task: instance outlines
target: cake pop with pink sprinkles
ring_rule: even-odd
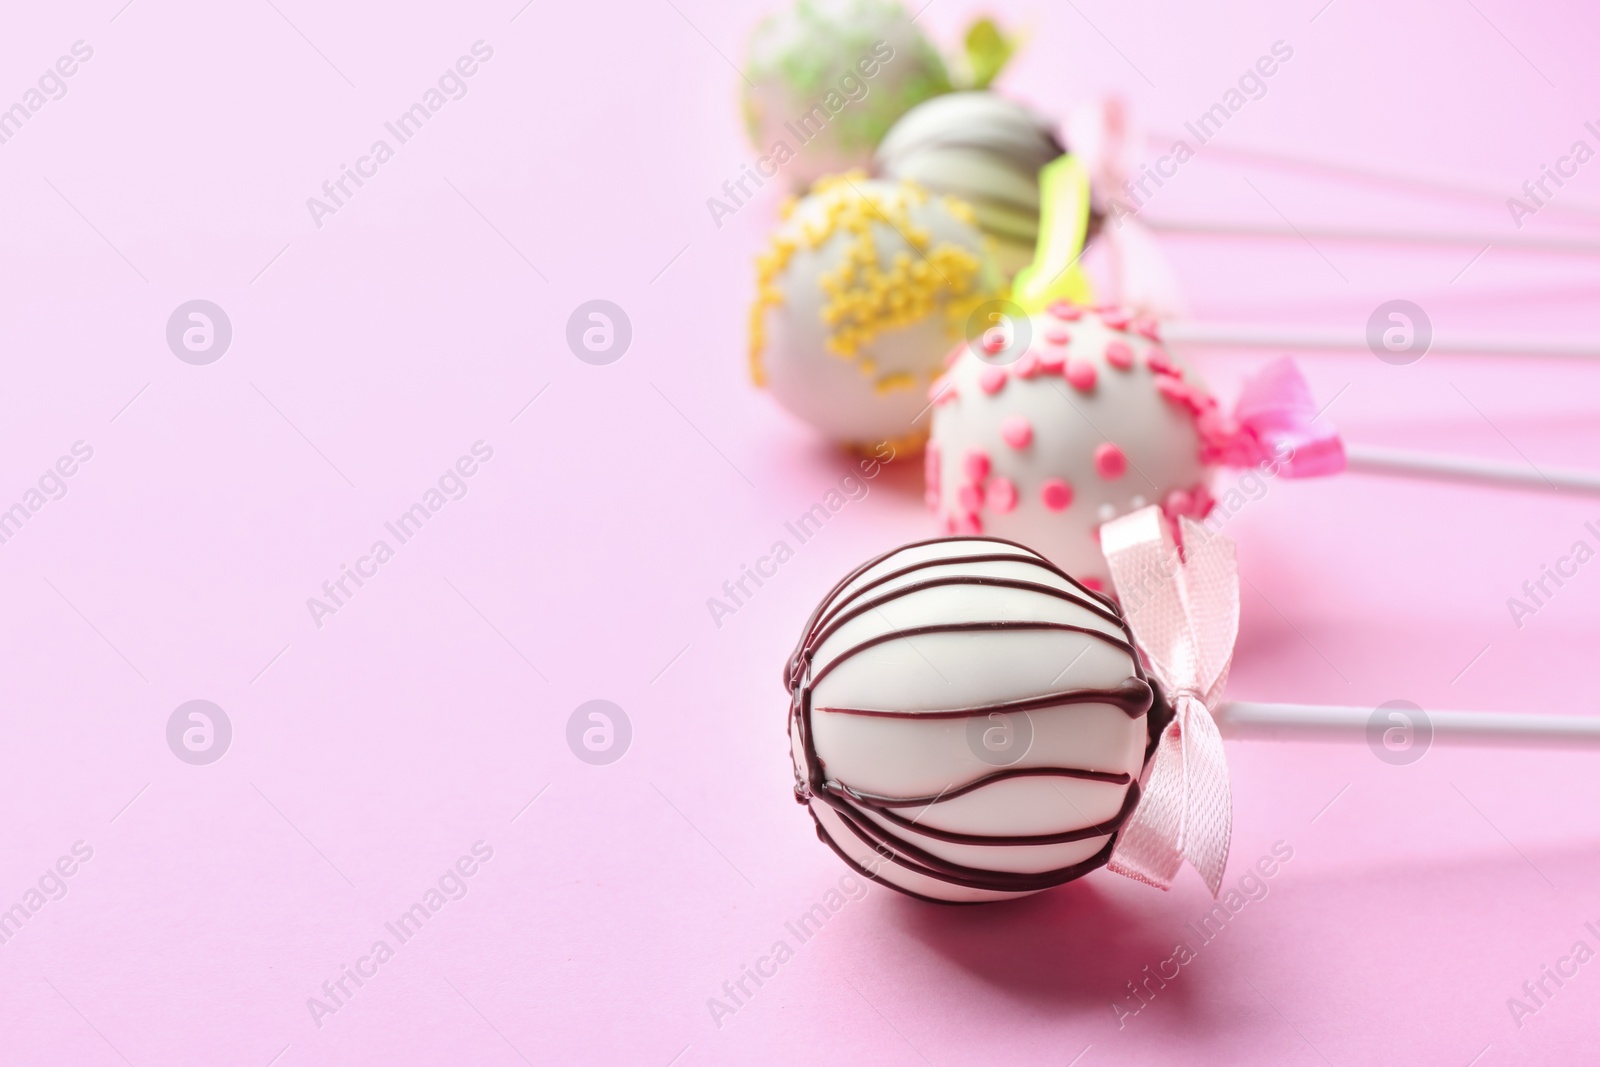
[[[1081,248],[1088,206],[1082,169],[1066,156],[1040,173],[1046,194],[1039,252],[1033,264],[1017,277],[1010,314],[992,315],[995,325],[948,354],[945,373],[930,386],[931,433],[926,455],[927,501],[948,534],[995,536],[1025,544],[1090,586],[1104,587],[1110,576],[1098,542],[1101,525],[1126,514],[1156,505],[1176,530],[1180,516],[1202,521],[1212,510],[1211,474],[1216,468],[1258,466],[1294,478],[1335,472],[1344,466],[1342,444],[1331,428],[1317,425],[1309,387],[1289,359],[1269,364],[1250,379],[1232,413],[1223,410],[1191,367],[1164,347],[1157,321],[1120,308],[1088,306],[1086,286],[1069,273]]]
[[[1098,527],[1113,518],[1156,503],[1170,517],[1202,518],[1210,511],[1209,471],[1233,449],[1238,424],[1223,414],[1192,373],[1164,350],[1153,322],[1134,320],[1118,309],[1088,310],[1060,300],[1044,314],[1013,323],[1004,347],[992,343],[956,348],[945,374],[931,386],[932,432],[927,452],[927,499],[947,532],[998,536],[1028,544],[1074,575],[1104,583],[1108,576],[1098,545]],[[999,363],[1018,347],[1022,354]]]

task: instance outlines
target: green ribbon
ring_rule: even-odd
[[[1017,48],[1018,38],[1006,36],[994,20],[986,16],[976,19],[969,27],[964,38],[965,59],[970,83],[965,87],[974,90],[986,90],[1012,58]]]
[[[1044,166],[1039,173],[1041,204],[1040,224],[1034,261],[1016,275],[1011,299],[1029,314],[1041,313],[1056,299],[1086,306],[1094,304],[1093,289],[1079,262],[1083,254],[1090,214],[1090,184],[1087,169],[1074,155],[1064,155]]]

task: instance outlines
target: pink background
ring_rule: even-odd
[[[706,1006],[845,873],[791,799],[778,669],[813,601],[852,564],[930,529],[915,463],[891,468],[718,629],[704,605],[848,469],[743,377],[751,260],[770,200],[716,229],[704,201],[751,159],[737,118],[735,70],[756,6],[699,0],[324,7],[299,1],[100,0],[18,8],[0,39],[0,102],[10,103],[80,38],[95,55],[0,153],[6,227],[0,258],[0,506],[12,504],[78,439],[95,454],[0,552],[5,743],[0,749],[0,907],[17,900],[79,839],[94,855],[0,952],[0,1061],[9,1064],[677,1063],[1498,1064],[1592,1061],[1600,963],[1588,965],[1519,1029],[1505,1002],[1600,920],[1600,786],[1591,755],[1434,749],[1412,767],[1387,766],[1364,747],[1229,743],[1237,815],[1230,883],[1281,839],[1295,850],[1269,889],[1120,1031],[1112,1007],[1210,906],[1192,871],[1165,894],[1102,873],[1016,904],[949,910],[876,889],[844,907],[720,1028]],[[1220,139],[1476,182],[1509,196],[1600,118],[1594,15],[1576,5],[1320,2],[1139,6],[1080,0],[1006,7],[1031,38],[1004,86],[1046,109],[1120,91],[1151,126],[1171,129],[1208,107],[1279,38],[1295,55]],[[1600,503],[1351,477],[1274,487],[1233,522],[1247,581],[1234,698],[1552,712],[1591,711],[1599,562],[1517,629],[1505,601],[1600,519]],[[1475,252],[1173,240],[1165,241],[1199,317],[1359,327],[1381,300],[1417,300],[1441,330],[1592,331],[1596,269],[1591,261]],[[1365,354],[1307,356],[1307,375],[1350,440],[1600,468],[1595,366],[1439,357],[1396,369]],[[1355,221],[1515,232],[1502,202],[1418,197],[1235,162],[1204,151],[1153,202],[1151,213],[1319,225]],[[495,50],[468,88],[318,230],[303,204],[479,38]],[[319,630],[304,604],[479,439],[495,453],[454,501]],[[306,1003],[480,839],[494,858],[341,1009],[315,1026]],[[616,301],[632,319],[632,348],[610,367],[581,364],[563,341],[570,311],[594,297]],[[171,310],[194,297],[218,302],[233,321],[232,348],[210,367],[180,363],[163,339]],[[172,709],[201,697],[227,710],[233,747],[210,767],[180,763],[164,740]],[[566,747],[567,716],[594,697],[626,709],[634,740],[619,763],[589,767]],[[1224,397],[1266,353],[1201,353],[1201,366]],[[948,47],[976,7],[934,0],[921,21]],[[1590,163],[1557,202],[1600,202],[1600,163]],[[1549,210],[1523,232],[1564,233],[1585,224]]]

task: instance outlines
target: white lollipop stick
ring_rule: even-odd
[[[1256,239],[1483,248],[1491,247],[1520,251],[1593,256],[1600,255],[1600,239],[1588,236],[1452,230],[1409,230],[1346,226],[1291,226],[1256,223],[1139,216],[1145,227],[1156,233],[1192,236],[1221,236]]]
[[[1445,194],[1487,200],[1503,206],[1508,194],[1508,190],[1345,163],[1289,153],[1223,145],[1214,140],[1205,142],[1205,153],[1246,160],[1292,169],[1307,170],[1369,182],[1401,187],[1430,194]],[[1539,210],[1581,217],[1591,221],[1600,220],[1600,206],[1577,200],[1563,194],[1559,198],[1547,201]],[[1192,142],[1192,136],[1182,136],[1166,133],[1152,133],[1148,139],[1151,146],[1167,149],[1176,141]],[[1513,194],[1531,204],[1524,190],[1514,190]]]
[[[1374,351],[1360,328],[1338,327],[1302,327],[1190,321],[1162,322],[1161,331],[1163,339],[1174,344],[1206,347],[1289,349],[1297,351]],[[1459,355],[1515,356],[1586,359],[1600,359],[1600,337],[1532,338],[1522,335],[1475,334],[1436,334],[1416,355],[1417,359],[1425,352]]]
[[[1233,701],[1220,704],[1213,716],[1225,739],[1294,740],[1364,740],[1376,714],[1373,708],[1243,702]],[[1449,711],[1425,711],[1425,722],[1431,728],[1433,741],[1543,747],[1600,746],[1600,717]],[[1418,718],[1411,726],[1420,728],[1421,717],[1414,712],[1395,711],[1396,715]],[[1386,728],[1391,722],[1379,716],[1377,721]]]
[[[1600,495],[1600,473],[1572,470],[1540,468],[1470,458],[1436,455],[1345,443],[1345,451],[1348,471],[1521,488],[1577,495]]]

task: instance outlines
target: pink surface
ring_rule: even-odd
[[[1587,964],[1520,1020],[1506,1002],[1600,928],[1600,784],[1592,755],[1434,749],[1412,766],[1386,765],[1364,746],[1229,745],[1237,819],[1229,885],[1278,848],[1293,858],[1131,1018],[1127,985],[1166,962],[1211,904],[1191,871],[1166,895],[1104,873],[1015,904],[950,910],[872,891],[833,899],[845,872],[791,798],[779,667],[813,601],[852,564],[931,529],[917,460],[893,463],[802,545],[784,527],[855,470],[745,383],[744,312],[769,199],[714,226],[704,202],[753,158],[737,123],[735,62],[757,10],[705,0],[333,8],[296,1],[100,0],[18,8],[0,39],[0,102],[16,100],[80,39],[94,54],[0,151],[6,230],[0,257],[0,502],[9,507],[80,440],[94,453],[0,550],[6,744],[0,750],[0,907],[22,900],[61,856],[73,876],[0,949],[0,1063],[671,1063],[1482,1064],[1592,1062],[1600,964]],[[1221,149],[1266,146],[1474,182],[1510,196],[1597,120],[1596,16],[1577,5],[1309,2],[1149,9],[1085,0],[1006,7],[1031,36],[1005,87],[1048,109],[1118,90],[1153,128],[1175,129],[1217,101],[1279,39],[1294,56],[1150,205],[1151,214],[1514,230],[1504,204],[1341,184],[1233,161]],[[1600,564],[1588,564],[1519,628],[1506,601],[1600,523],[1600,503],[1354,477],[1268,485],[1231,520],[1247,581],[1234,698],[1590,713]],[[1417,300],[1439,328],[1593,332],[1597,269],[1589,259],[1173,239],[1164,242],[1201,317],[1359,326],[1382,300]],[[1435,356],[1397,368],[1363,354],[1307,357],[1307,376],[1350,440],[1600,468],[1599,367]],[[494,50],[453,99],[318,228],[304,204],[480,40]],[[232,347],[208,367],[176,360],[163,333],[175,307],[212,300],[232,319]],[[569,314],[594,298],[626,309],[632,346],[610,366],[581,363],[565,343]],[[167,747],[168,716],[196,698],[224,708],[234,733],[222,760],[192,767]],[[623,759],[590,766],[568,749],[568,717],[595,698],[624,708],[633,736]],[[786,538],[795,550],[749,599],[716,619],[706,604]],[[729,1016],[707,1007],[783,939],[793,954]],[[1199,356],[1223,396],[1270,353]],[[319,1020],[307,1006],[348,964],[377,971]],[[320,620],[306,606],[348,564],[371,575]],[[443,506],[403,545],[385,529],[434,488]],[[440,909],[404,944],[385,927],[441,885]],[[975,8],[938,0],[922,20],[947,45]],[[803,944],[785,925],[829,899],[842,906]],[[1554,206],[1525,221],[1525,234],[1582,229]],[[1555,200],[1600,203],[1593,162]],[[361,562],[382,537],[394,558]],[[393,958],[360,964],[380,938]]]

